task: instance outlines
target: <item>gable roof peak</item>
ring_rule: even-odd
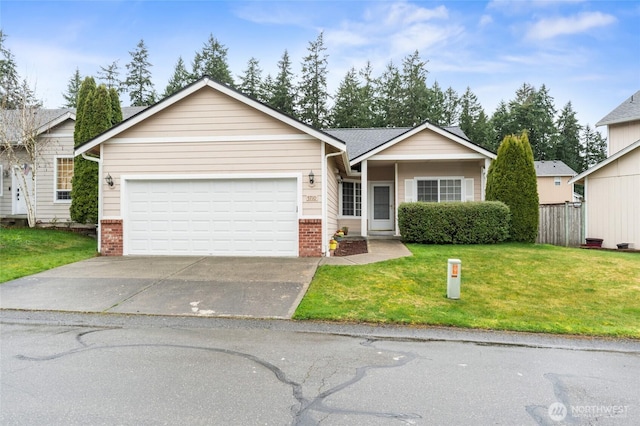
[[[631,121],[640,120],[640,90],[638,90],[598,122],[596,124],[597,127],[606,125],[622,123]]]

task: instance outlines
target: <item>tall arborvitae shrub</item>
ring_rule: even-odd
[[[74,140],[76,147],[109,129],[112,125],[112,97],[104,84],[96,88],[92,78],[87,78],[82,84],[79,95],[79,101],[74,134]],[[78,156],[74,159],[74,174],[72,182],[72,203],[70,208],[71,220],[80,223],[97,223],[98,217],[98,190],[99,180],[97,163]]]
[[[489,169],[486,188],[486,201],[500,201],[509,206],[511,214],[510,240],[524,242],[535,242],[538,230],[539,202],[537,190],[537,183],[533,159],[533,154],[526,133],[519,137],[511,135],[506,136],[499,147],[497,157]]]

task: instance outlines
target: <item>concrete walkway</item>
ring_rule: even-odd
[[[368,253],[342,257],[325,257],[320,260],[320,265],[358,265],[367,264],[404,257],[413,255],[400,240],[394,239],[368,239]]]

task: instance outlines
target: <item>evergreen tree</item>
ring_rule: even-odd
[[[375,88],[374,86],[375,82],[372,76],[372,68],[370,62],[367,62],[364,68],[359,72],[362,82],[360,89],[360,101],[361,103],[359,107],[360,114],[360,122],[358,126],[359,127],[367,128],[375,126]]]
[[[208,41],[203,46],[202,50],[195,55],[192,68],[192,80],[196,80],[204,76],[208,76],[220,83],[226,84],[233,87],[234,83],[227,61],[227,53],[228,49],[210,34]]]
[[[511,213],[510,239],[514,241],[534,243],[537,236],[539,210],[538,203],[537,183],[532,150],[525,133],[520,137],[509,135],[504,139],[499,148],[497,158],[492,163],[488,172],[486,190],[486,201],[501,201],[509,206]]]
[[[25,78],[20,83],[20,77],[17,71],[17,66],[12,52],[6,47],[5,42],[6,36],[0,28],[0,108],[5,109],[36,109],[41,107],[42,102],[37,99],[34,91]]]
[[[582,133],[582,144],[584,148],[583,167],[585,170],[593,166],[607,158],[607,142],[597,130],[593,129],[587,124]]]
[[[267,74],[267,75],[261,84],[261,89],[262,97],[260,101],[270,106],[270,101],[273,96],[274,86],[275,82],[271,74]]]
[[[111,112],[110,123],[111,127],[119,123],[123,120],[122,108],[120,103],[118,91],[114,88],[109,88],[109,96],[111,103]]]
[[[4,109],[18,109],[21,104],[19,92],[19,75],[17,71],[17,66],[13,54],[6,46],[5,42],[6,36],[0,28],[0,107]]]
[[[323,39],[323,33],[321,32],[315,41],[309,42],[308,51],[308,55],[303,58],[301,74],[301,80],[298,89],[298,103],[297,107],[299,119],[304,122],[318,129],[325,127],[328,116],[328,111],[327,102],[328,98],[327,85],[327,72],[328,56],[325,52],[326,50]]]
[[[426,109],[429,102],[429,90],[426,83],[428,72],[426,68],[426,62],[421,60],[419,53],[417,50],[412,54],[405,57],[403,61],[403,66],[401,78],[402,84],[402,105],[403,109],[401,126],[415,126],[428,119]]]
[[[72,220],[79,223],[96,223],[98,217],[97,213],[98,191],[98,164],[79,156],[74,159],[74,173],[72,181],[70,215]],[[93,125],[93,102],[94,94],[97,90],[95,80],[91,77],[86,77],[82,83],[78,95],[78,103],[74,133],[74,144],[76,148],[92,138],[91,130]]]
[[[514,133],[518,133],[527,132],[534,154],[535,160],[547,160],[554,156],[553,143],[556,132],[554,118],[556,113],[553,103],[553,99],[549,94],[545,84],[538,91],[530,84],[524,83],[516,92],[516,98],[510,102],[509,107],[513,128],[509,129]]]
[[[116,60],[106,67],[100,66],[100,70],[97,74],[99,81],[106,85],[107,89],[115,88],[120,94],[123,90],[123,85],[119,78],[120,73],[119,69],[118,60]]]
[[[65,101],[64,108],[77,108],[78,94],[80,87],[82,83],[82,79],[78,68],[77,67],[74,74],[69,80],[66,93],[63,93],[63,97]]]
[[[400,72],[393,62],[389,62],[385,70],[379,78],[375,80],[375,96],[374,100],[375,122],[374,127],[397,127],[404,126],[406,122],[403,115],[403,106],[402,83]]]
[[[445,101],[445,96],[438,82],[436,80],[430,89],[428,94],[427,109],[427,120],[435,125],[442,126],[445,121],[445,111],[444,107]]]
[[[278,73],[271,87],[270,94],[268,97],[268,104],[272,107],[282,112],[291,116],[295,116],[295,91],[293,83],[293,75],[291,69],[292,65],[287,50],[285,50],[278,64]]]
[[[456,91],[450,86],[444,93],[443,112],[443,120],[440,126],[452,126],[458,123],[460,115],[460,105],[458,95]]]
[[[93,77],[86,77],[83,81],[78,92],[76,118],[74,132],[74,147],[76,148],[83,143],[90,139],[87,130],[86,132],[87,126],[85,123],[85,112],[88,108],[89,100],[92,96],[93,92],[96,88],[96,84]],[[76,160],[80,158],[79,156]]]
[[[362,102],[361,97],[362,93],[357,73],[355,68],[351,68],[347,73],[337,89],[334,105],[332,109],[330,126],[338,128],[349,128],[360,127],[363,120],[363,111],[361,111]]]
[[[143,40],[141,39],[137,45],[135,51],[129,52],[131,56],[131,62],[126,65],[128,72],[124,85],[129,93],[132,106],[148,106],[156,103],[156,93],[151,78],[151,73],[150,68],[152,65],[148,60],[148,52]]]
[[[461,129],[471,141],[493,152],[497,151],[497,147],[492,136],[493,129],[489,120],[478,100],[475,95],[468,86],[465,92],[459,99],[460,114],[458,124]]]
[[[184,63],[182,57],[179,57],[174,69],[174,72],[168,83],[162,96],[163,98],[171,95],[177,92],[192,82],[192,76],[187,70]]]
[[[579,124],[575,111],[573,110],[571,102],[568,102],[561,111],[556,122],[557,130],[558,128],[557,138],[554,145],[555,151],[555,159],[561,160],[575,171],[579,173],[583,171],[583,167],[581,154],[582,148],[580,139],[580,135],[582,128]]]
[[[262,100],[264,97],[264,87],[262,81],[262,69],[260,68],[259,61],[253,57],[249,59],[246,69],[241,77],[240,75],[240,83],[239,90],[245,94],[258,100]]]

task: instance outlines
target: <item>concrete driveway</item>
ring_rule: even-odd
[[[57,268],[0,285],[0,309],[11,309],[164,315],[225,316],[263,318],[291,318],[313,277],[319,262],[319,258],[253,258],[223,257],[137,257],[98,257]]]

